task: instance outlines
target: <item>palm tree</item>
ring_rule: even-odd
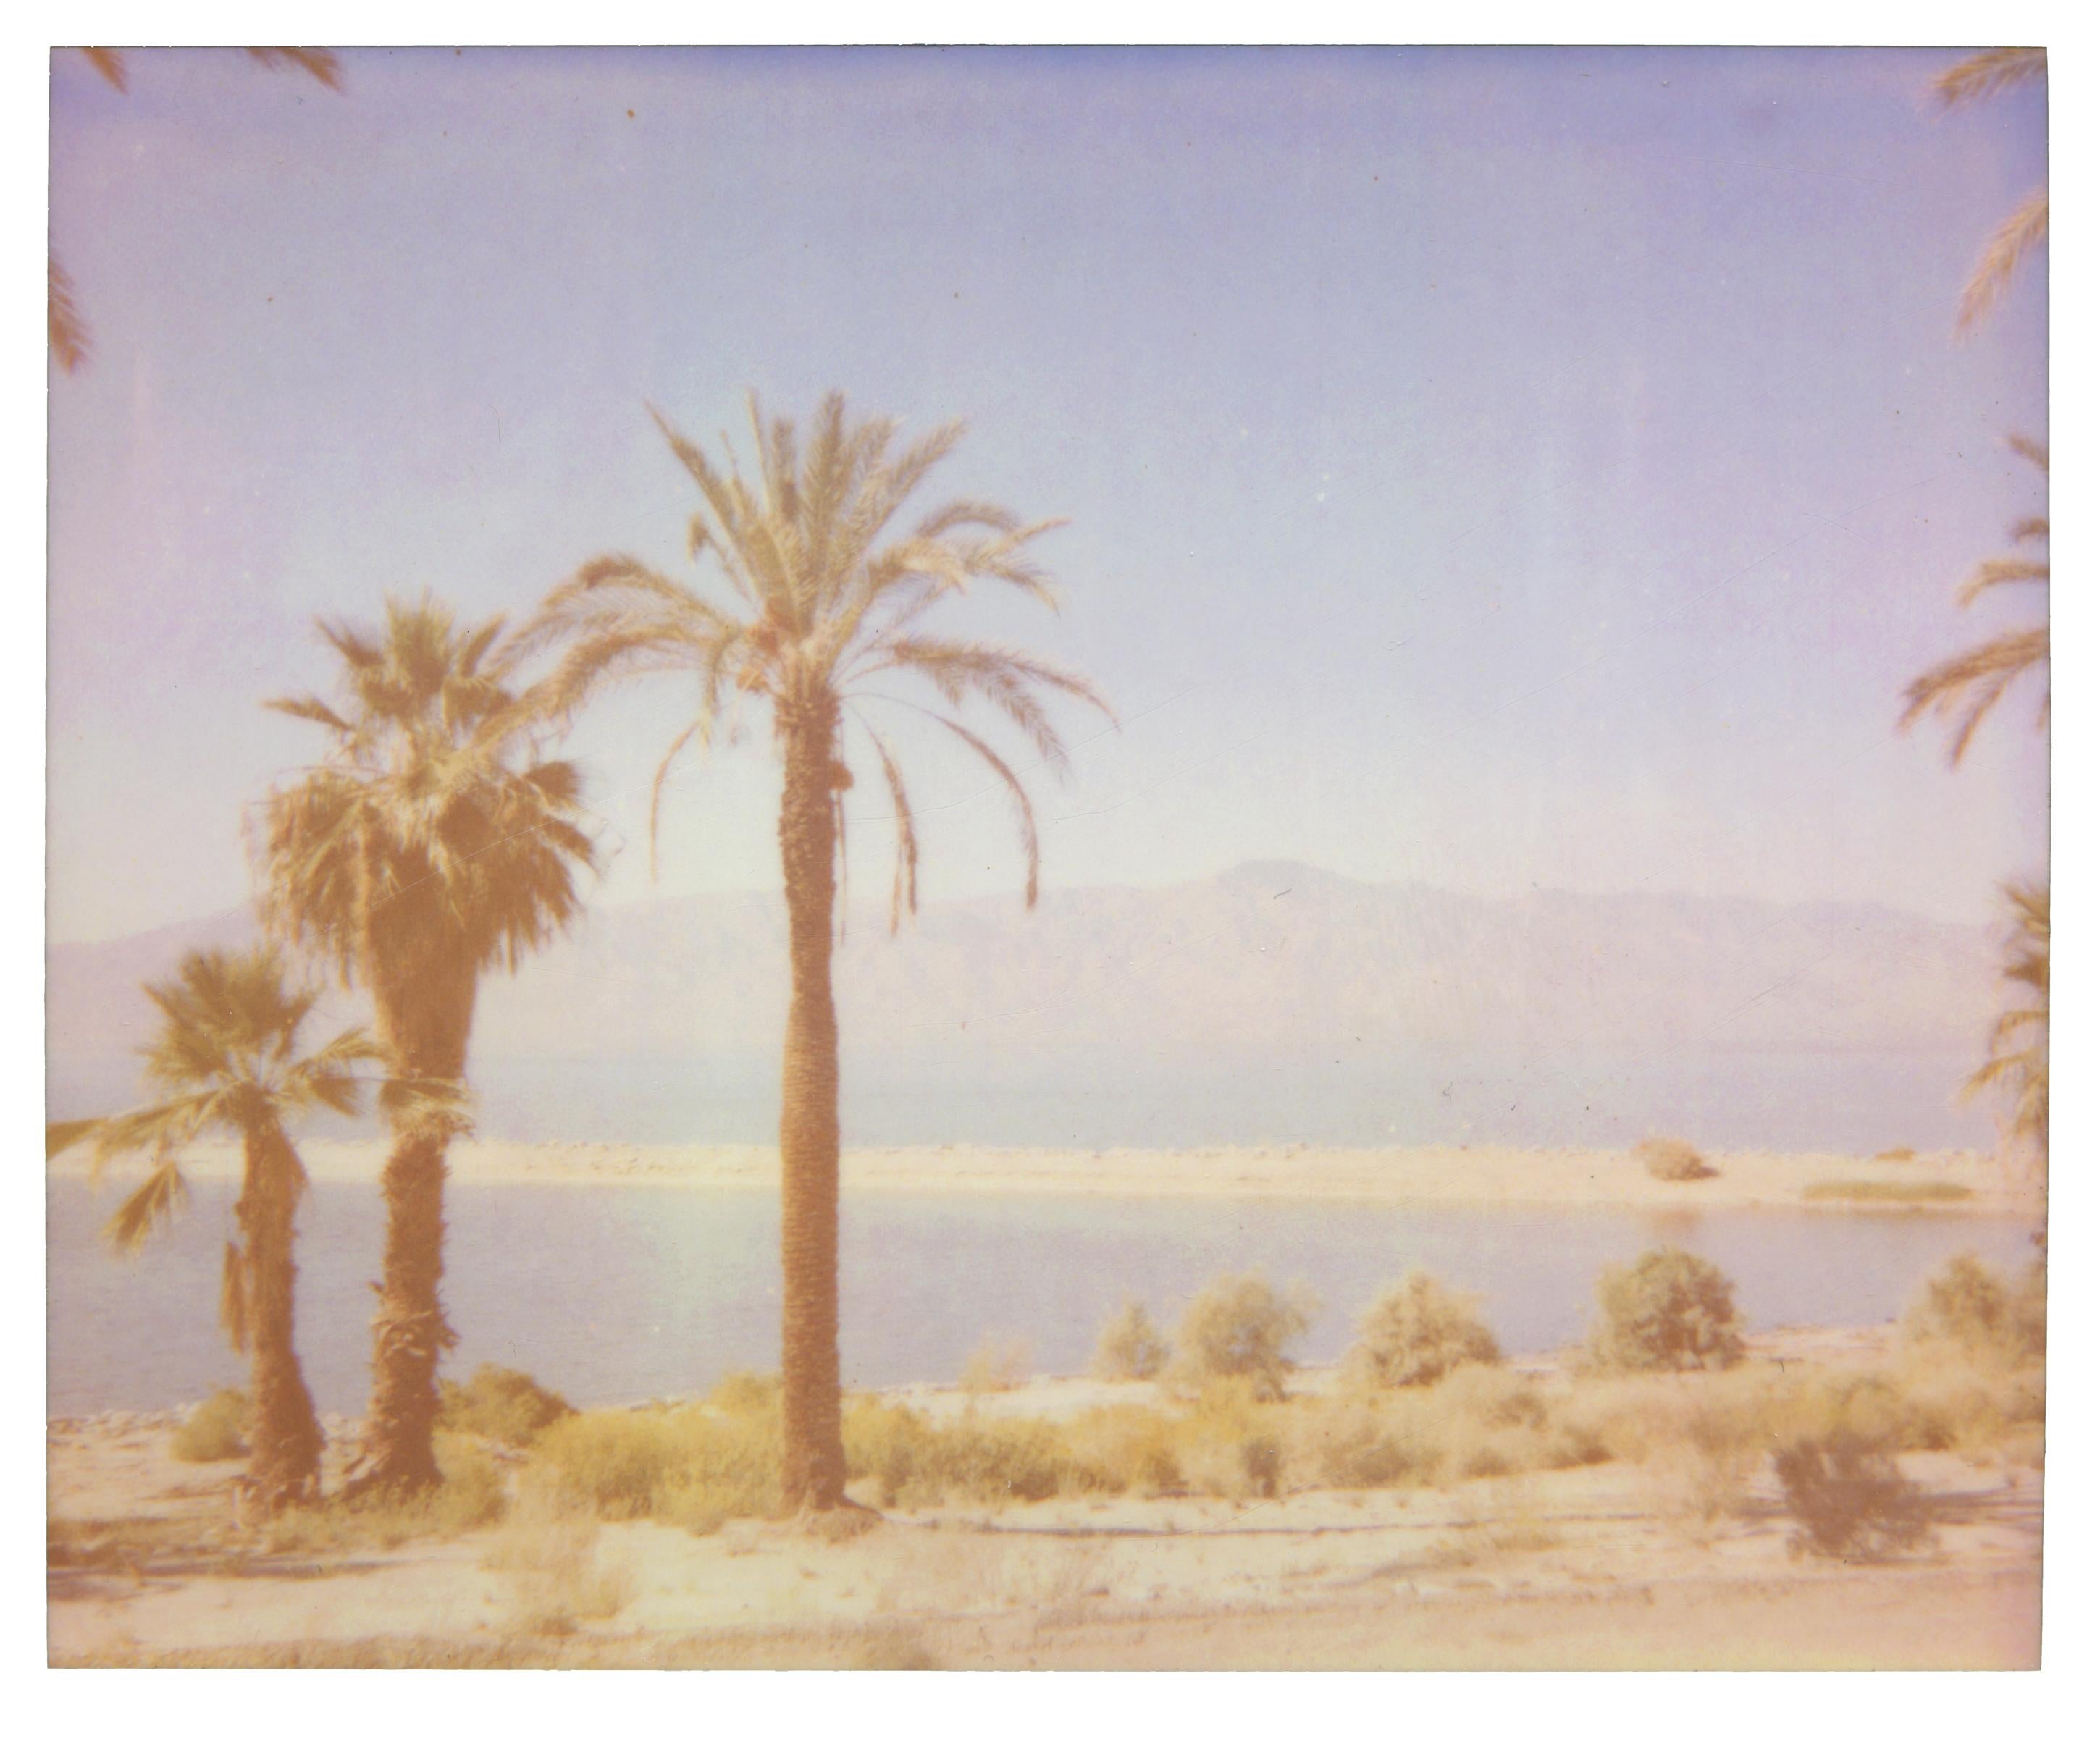
[[[2047,667],[2050,635],[2046,621],[2039,625],[2001,633],[1931,668],[1909,684],[1899,727],[1906,729],[1925,713],[1961,717],[1951,742],[1950,761],[1958,765],[1980,723],[2014,682],[2031,669]],[[1957,593],[1957,603],[1965,608],[1990,590],[2003,586],[2032,583],[2047,589],[2050,568],[2046,557],[2007,554],[1981,563]],[[2049,536],[2047,517],[2023,518],[2010,531],[2015,544],[2045,543]],[[2048,449],[2026,438],[2014,438],[2010,446],[2038,467],[2046,482],[2049,469]],[[2049,714],[2049,695],[2045,689],[2037,724],[2046,727]]]
[[[387,1211],[382,1275],[374,1322],[373,1389],[355,1489],[419,1489],[438,1480],[433,1445],[438,1360],[454,1340],[441,1306],[445,1160],[451,1138],[465,1130],[465,1069],[479,976],[498,965],[510,971],[570,923],[580,909],[576,872],[596,868],[595,846],[578,826],[581,778],[574,764],[538,759],[534,726],[485,663],[503,620],[460,629],[449,610],[427,597],[412,606],[389,599],[381,633],[324,622],[320,632],[342,661],[342,711],[311,696],[276,700],[267,706],[324,727],[333,742],[326,760],[265,801],[260,851],[265,919],[285,939],[326,955],[347,985],[362,980],[373,998],[377,1036],[402,1090],[387,1101],[392,1142],[382,1182]]]
[[[360,1093],[351,1068],[380,1055],[360,1028],[346,1030],[313,1054],[298,1053],[298,1033],[317,999],[312,990],[288,991],[277,950],[266,945],[241,953],[191,952],[174,980],[145,989],[163,1016],[159,1033],[145,1050],[145,1077],[165,1098],[130,1113],[52,1129],[52,1149],[90,1140],[97,1169],[115,1156],[144,1152],[152,1158],[150,1172],[109,1220],[105,1235],[119,1251],[132,1252],[169,1222],[188,1196],[180,1165],[180,1147],[207,1133],[237,1138],[244,1151],[241,1188],[233,1211],[241,1238],[225,1249],[221,1297],[221,1321],[235,1350],[250,1357],[252,1400],[247,1489],[266,1513],[317,1496],[323,1438],[293,1345],[295,1213],[307,1179],[287,1132],[287,1122],[316,1108],[355,1113]]]
[[[1021,730],[1041,764],[1062,773],[1067,751],[1043,702],[1047,690],[1108,708],[1088,681],[1014,650],[924,634],[920,619],[974,579],[999,581],[1054,607],[1057,597],[1027,549],[1049,527],[983,501],[950,502],[885,543],[885,531],[926,476],[959,443],[963,426],[951,423],[894,451],[897,425],[885,418],[850,422],[836,392],[819,406],[804,451],[792,420],[765,421],[754,395],[749,407],[758,475],[748,483],[732,453],[726,472],[653,411],[652,415],[701,495],[688,531],[690,555],[711,554],[730,597],[721,602],[628,555],[601,557],[554,591],[505,657],[559,644],[561,659],[535,690],[539,707],[566,719],[602,685],[645,673],[673,672],[698,678],[698,708],[658,766],[650,803],[652,846],[664,779],[688,746],[704,746],[741,695],[767,707],[783,766],[778,831],[789,923],[791,996],[783,1050],[781,1122],[784,1504],[792,1510],[834,1508],[843,1500],[837,1315],[839,1053],[831,978],[836,861],[842,846],[849,720],[862,732],[880,769],[898,825],[891,926],[917,903],[918,840],[902,771],[889,739],[868,720],[869,705],[911,709],[932,720],[984,762],[1014,803],[1026,862],[1026,901],[1035,902],[1040,857],[1031,806],[1017,769],[962,719],[868,687],[888,675],[926,680],[951,711],[976,698]]]
[[[1969,1094],[2009,1088],[2015,1096],[2010,1130],[2014,1137],[2031,1143],[2045,1158],[2047,1153],[2049,1112],[2049,896],[2046,885],[2015,883],[2006,886],[2004,892],[2015,923],[2006,943],[2001,975],[2025,1001],[2001,1013],[1992,1031],[1989,1058],[1965,1082]]]
[[[1993,307],[2006,290],[2023,258],[2048,241],[2049,199],[2046,186],[2030,192],[1992,236],[1962,292],[1958,325],[1965,330]],[[1950,68],[1934,81],[1934,93],[1950,109],[1993,95],[2010,88],[2047,77],[2047,51],[2039,48],[2004,47],[1983,51]]]

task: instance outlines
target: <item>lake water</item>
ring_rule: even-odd
[[[1750,1327],[1878,1323],[1899,1314],[1926,1274],[1964,1249],[2006,1266],[2028,1257],[2028,1224],[2016,1218],[1744,1210],[1658,1214],[1553,1208],[1418,1207],[1247,1200],[882,1193],[849,1196],[844,1211],[842,1358],[849,1385],[951,1380],[986,1337],[1027,1340],[1038,1372],[1081,1371],[1101,1321],[1130,1293],[1170,1325],[1189,1293],[1220,1272],[1261,1266],[1277,1282],[1305,1281],[1324,1303],[1302,1355],[1314,1362],[1339,1355],[1357,1319],[1383,1287],[1416,1265],[1485,1296],[1486,1315],[1511,1351],[1547,1350],[1582,1336],[1599,1269],[1666,1240],[1710,1257],[1732,1278]],[[729,1369],[778,1366],[777,1201],[771,1193],[663,1187],[461,1184],[450,1191],[446,1301],[461,1341],[447,1372],[462,1376],[484,1360],[525,1368],[580,1404],[703,1390]],[[134,1259],[115,1258],[96,1240],[116,1192],[58,1179],[48,1191],[50,1411],[60,1415],[179,1405],[242,1376],[215,1327],[221,1249],[231,1233],[232,1185],[203,1182],[176,1228]],[[380,1200],[370,1186],[318,1183],[302,1213],[298,1345],[320,1407],[356,1414],[365,1398],[368,1317],[380,1249]]]

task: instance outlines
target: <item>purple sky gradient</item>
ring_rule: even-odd
[[[1958,919],[1992,916],[1996,882],[2043,861],[2046,757],[2023,693],[1950,775],[1939,733],[1894,733],[1904,681],[2035,599],[1956,614],[1953,587],[2045,494],[2003,438],[2046,433],[2045,274],[2032,265],[1988,325],[1957,342],[1955,298],[1983,238],[2045,172],[2039,92],[1943,116],[1926,95],[1945,51],[351,52],[342,95],[217,51],[138,55],[121,95],[70,52],[54,57],[51,235],[94,328],[90,367],[51,385],[50,925],[54,940],[108,936],[230,905],[245,894],[240,808],[315,749],[315,734],[255,705],[329,677],[313,615],[375,616],[382,592],[432,588],[470,613],[522,612],[580,560],[612,548],[680,564],[690,491],[642,412],[651,401],[697,434],[740,426],[743,390],[800,413],[829,386],[914,425],[964,415],[973,430],[945,485],[1072,522],[1043,547],[1069,598],[1061,619],[986,597],[950,620],[1028,642],[1097,676],[1127,724],[1083,745],[1070,786],[1039,788],[1048,882],[1163,882],[1269,857],[1496,894],[1542,886],[1882,901]],[[770,753],[761,738],[690,768],[667,801],[661,890],[756,889],[775,883]],[[668,683],[605,707],[574,738],[614,859],[603,899],[646,896],[646,782],[686,696]],[[929,898],[1018,886],[1004,800],[967,761],[919,746]],[[883,892],[890,846],[867,780],[857,792],[856,891]]]

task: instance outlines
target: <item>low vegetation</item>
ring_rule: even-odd
[[[1930,1536],[1932,1515],[1929,1496],[1903,1473],[1886,1444],[1853,1429],[1841,1429],[1823,1436],[1799,1438],[1775,1454],[1773,1463],[1787,1511],[1797,1524],[1789,1543],[1795,1552],[1850,1560],[1878,1558],[1917,1545]]]
[[[1665,1137],[1651,1137],[1635,1147],[1635,1155],[1650,1176],[1666,1182],[1688,1182],[1715,1178],[1721,1171],[1710,1165],[1700,1152],[1683,1139]]]
[[[1170,1377],[1183,1385],[1198,1387],[1218,1380],[1244,1378],[1259,1398],[1273,1400],[1283,1397],[1286,1378],[1295,1365],[1287,1354],[1288,1346],[1308,1331],[1317,1303],[1302,1288],[1281,1293],[1257,1272],[1217,1279],[1192,1299],[1177,1328]]]
[[[223,1388],[192,1408],[174,1430],[170,1446],[175,1459],[188,1463],[208,1463],[245,1458],[249,1451],[245,1433],[250,1409],[248,1394],[237,1388]]]
[[[1017,1338],[986,1339],[979,1344],[967,1358],[958,1383],[965,1393],[974,1395],[1014,1390],[1025,1384],[1030,1377],[1033,1350],[1027,1340]]]
[[[1744,1349],[1732,1282],[1710,1262],[1674,1247],[1652,1249],[1629,1266],[1606,1268],[1597,1288],[1601,1313],[1590,1340],[1590,1356],[1601,1367],[1630,1370],[1727,1367],[1740,1359]]]
[[[1914,1148],[1908,1146],[1899,1146],[1888,1148],[1877,1153],[1872,1160],[1877,1162],[1902,1163],[1916,1160],[1917,1154]]]
[[[1347,1359],[1352,1374],[1370,1384],[1384,1387],[1420,1386],[1434,1383],[1462,1364],[1498,1364],[1502,1356],[1496,1337],[1478,1315],[1476,1297],[1448,1288],[1425,1272],[1416,1271],[1381,1297],[1360,1322],[1358,1337]]]
[[[1170,1354],[1167,1341],[1141,1302],[1129,1299],[1102,1328],[1093,1359],[1092,1371],[1098,1378],[1115,1381],[1145,1381],[1154,1379],[1165,1369]]]
[[[1928,1280],[1904,1320],[1905,1340],[1914,1345],[1942,1343],[1955,1346],[1973,1359],[2008,1367],[2041,1361],[2046,1347],[2046,1277],[2040,1261],[2030,1264],[2017,1279],[2010,1278],[1970,1253],[1956,1257]]]
[[[1882,1179],[1834,1179],[1812,1182],[1803,1189],[1803,1198],[1815,1202],[1836,1200],[1915,1205],[1955,1202],[1973,1198],[1973,1189],[1963,1184],[1943,1181],[1905,1182]]]
[[[575,1413],[572,1407],[559,1395],[540,1385],[528,1373],[484,1363],[464,1385],[448,1381],[441,1383],[439,1425],[441,1429],[480,1436],[511,1447],[527,1447],[545,1428]]]
[[[263,1528],[263,1546],[276,1555],[390,1548],[424,1538],[448,1539],[501,1521],[508,1506],[504,1472],[475,1438],[440,1431],[434,1444],[442,1478],[439,1483],[410,1496],[373,1491],[356,1497],[333,1496],[315,1505],[293,1508],[273,1517]]]

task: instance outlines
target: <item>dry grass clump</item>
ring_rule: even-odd
[[[1811,1183],[1802,1189],[1804,1200],[1820,1201],[1838,1200],[1911,1205],[1957,1202],[1974,1197],[1972,1188],[1959,1183],[1943,1181],[1911,1182],[1847,1178],[1827,1180]]]
[[[1651,1178],[1670,1182],[1688,1182],[1714,1178],[1721,1172],[1709,1164],[1699,1151],[1681,1138],[1651,1136],[1635,1147],[1635,1153]]]
[[[1352,1374],[1367,1384],[1385,1387],[1421,1386],[1434,1383],[1463,1364],[1498,1364],[1502,1354],[1493,1333],[1477,1315],[1478,1297],[1449,1288],[1427,1273],[1416,1270],[1380,1298],[1360,1322],[1358,1337],[1347,1359]]]
[[[479,1435],[510,1447],[526,1447],[547,1426],[575,1413],[567,1401],[521,1371],[484,1363],[464,1385],[448,1381],[441,1382],[439,1422],[441,1428],[460,1433]]]
[[[512,1576],[515,1592],[513,1627],[523,1634],[562,1636],[574,1632],[579,1621],[610,1618],[633,1600],[636,1582],[631,1565],[606,1557],[601,1548],[601,1527],[597,1517],[575,1511],[553,1486],[543,1482],[526,1486],[511,1516],[483,1557],[483,1566]]]
[[[407,1497],[377,1493],[354,1498],[332,1497],[315,1506],[290,1508],[269,1519],[262,1528],[262,1544],[271,1553],[308,1553],[358,1549],[390,1549],[426,1538],[448,1539],[494,1523],[504,1517],[508,1504],[505,1473],[473,1438],[440,1431],[435,1442],[442,1481],[435,1487]]]
[[[250,1409],[248,1395],[238,1388],[222,1388],[192,1408],[174,1430],[169,1446],[174,1459],[188,1463],[209,1463],[243,1458],[250,1451],[245,1436]]]
[[[781,1407],[782,1381],[779,1374],[738,1369],[724,1376],[707,1395],[707,1403],[717,1411],[739,1416],[765,1416],[778,1413]]]
[[[1078,1465],[1090,1474],[1101,1489],[1149,1498],[1180,1490],[1185,1483],[1175,1420],[1159,1411],[1140,1405],[1115,1405],[1088,1410],[1070,1420],[1064,1434]]]
[[[1094,1356],[1092,1370],[1098,1378],[1114,1381],[1141,1381],[1156,1378],[1165,1367],[1170,1352],[1166,1341],[1142,1303],[1132,1298],[1103,1327]]]
[[[779,1425],[771,1412],[735,1413],[688,1405],[670,1409],[587,1411],[559,1420],[541,1433],[532,1450],[532,1469],[548,1476],[567,1502],[604,1519],[655,1517],[706,1535],[732,1517],[770,1517],[779,1509]]]
[[[2016,1279],[2010,1279],[1970,1253],[1957,1256],[1930,1279],[1904,1318],[1905,1341],[1915,1345],[1939,1341],[1955,1346],[1974,1358],[2009,1366],[2042,1360],[2046,1349],[2046,1275],[2039,1260],[2032,1263]]]
[[[1286,1347],[1309,1329],[1317,1304],[1301,1287],[1286,1293],[1278,1291],[1258,1273],[1220,1277],[1193,1298],[1177,1327],[1171,1377],[1181,1385],[1199,1388],[1216,1380],[1244,1377],[1260,1399],[1282,1398],[1286,1376],[1296,1366],[1286,1354]]]
[[[1029,1380],[1032,1362],[1032,1347],[1026,1340],[1019,1338],[1000,1339],[986,1338],[968,1356],[959,1381],[961,1389],[973,1396],[1017,1389]]]
[[[1590,1340],[1590,1356],[1599,1367],[1623,1370],[1724,1368],[1740,1360],[1744,1349],[1731,1281],[1710,1262],[1672,1246],[1653,1249],[1628,1266],[1606,1268],[1597,1288],[1601,1315]]]

